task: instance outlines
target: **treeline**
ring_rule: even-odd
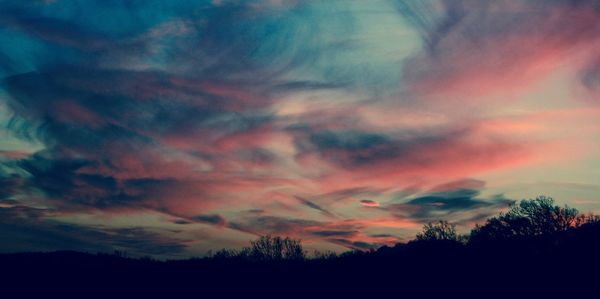
[[[302,247],[301,240],[284,237],[267,235],[250,242],[250,246],[240,250],[230,249],[223,249],[214,253],[210,253],[206,259],[223,260],[227,259],[265,262],[284,261],[321,260],[362,256],[389,254],[404,251],[408,248],[417,248],[421,249],[438,247],[445,248],[478,250],[497,251],[512,249],[518,250],[519,254],[547,254],[558,253],[558,250],[567,250],[573,246],[579,246],[582,241],[595,244],[600,241],[600,217],[592,214],[582,214],[577,209],[566,206],[556,206],[552,197],[540,196],[535,199],[523,200],[512,205],[509,210],[489,219],[483,224],[478,224],[468,235],[461,235],[457,233],[455,225],[446,221],[431,222],[424,225],[423,230],[417,234],[415,239],[405,244],[398,244],[393,247],[384,246],[376,250],[366,251],[351,251],[340,254],[333,252],[322,252],[316,251],[309,255]]]
[[[458,234],[453,224],[441,221],[426,224],[414,240],[369,251],[351,251],[340,254],[331,252],[308,254],[304,249],[300,240],[275,236],[262,236],[241,250],[223,249],[203,258],[163,261],[148,258],[134,259],[121,252],[114,254],[90,254],[74,252],[30,253],[0,255],[0,281],[7,287],[33,284],[43,291],[58,286],[96,292],[104,292],[107,297],[115,297],[114,289],[127,290],[137,298],[143,293],[168,292],[167,298],[175,297],[173,292],[184,290],[185,295],[198,291],[198,298],[205,297],[207,291],[219,293],[219,297],[284,297],[303,295],[321,297],[363,296],[390,295],[397,297],[412,294],[419,298],[444,295],[463,298],[467,293],[482,298],[500,294],[522,297],[527,294],[536,299],[549,294],[553,297],[563,294],[572,299],[579,290],[586,294],[596,294],[596,285],[600,278],[600,217],[589,214],[581,214],[576,209],[556,205],[549,197],[539,197],[532,200],[524,200],[511,206],[509,210],[489,219],[465,235]],[[30,290],[26,287],[18,290]]]

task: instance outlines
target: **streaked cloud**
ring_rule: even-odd
[[[29,237],[6,243],[4,251],[36,249],[35,238],[45,234],[43,248],[111,251],[115,248],[158,256],[189,256],[222,246],[236,246],[259,234],[282,234],[301,238],[314,248],[366,249],[411,238],[424,222],[440,219],[456,222],[463,229],[506,207],[512,200],[543,193],[565,195],[564,202],[588,210],[600,210],[595,186],[600,130],[597,102],[599,86],[599,8],[596,1],[528,1],[431,0],[423,1],[383,0],[363,1],[204,1],[169,2],[43,1],[5,1],[0,4],[0,209],[6,214],[0,230]],[[110,228],[104,217],[126,217],[133,214],[145,221],[119,222]]]

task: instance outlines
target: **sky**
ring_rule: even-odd
[[[48,0],[42,1],[0,0],[0,252],[75,250],[94,252],[125,251],[132,255],[175,259],[201,255],[223,248],[240,248],[260,235],[271,234],[300,238],[307,250],[361,250],[408,241],[429,221],[448,220],[464,232],[507,208],[513,201],[544,195],[585,212],[600,212],[600,1],[592,0],[255,0],[169,1],[147,0]]]

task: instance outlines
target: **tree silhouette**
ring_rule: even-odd
[[[301,241],[296,239],[292,239],[288,237],[284,238],[277,236],[273,237],[269,235],[259,237],[256,241],[251,241],[250,256],[253,259],[265,261],[294,260],[303,260],[305,257],[305,253],[301,244]]]
[[[499,214],[499,216],[488,219],[483,226],[477,225],[471,233],[470,241],[476,243],[481,243],[496,240],[520,239],[541,236],[547,236],[566,231],[570,229],[578,227],[590,221],[593,218],[580,214],[576,209],[566,206],[562,207],[554,205],[554,200],[550,197],[540,196],[535,199],[524,200],[517,204],[513,204],[508,212]]]
[[[434,223],[432,222],[425,224],[422,232],[417,234],[416,237],[416,241],[458,241],[459,238],[456,232],[455,225],[451,224],[446,221],[439,221]]]

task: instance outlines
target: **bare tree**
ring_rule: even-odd
[[[451,224],[446,221],[439,221],[435,223],[430,222],[424,225],[422,232],[416,235],[416,240],[421,241],[434,241],[445,240],[458,241],[459,238],[456,232],[455,225]]]
[[[251,242],[250,257],[257,260],[265,260],[269,261],[284,260],[301,260],[305,258],[305,253],[300,240],[292,239],[288,237],[284,238],[277,236],[266,235],[260,237],[256,240]]]

